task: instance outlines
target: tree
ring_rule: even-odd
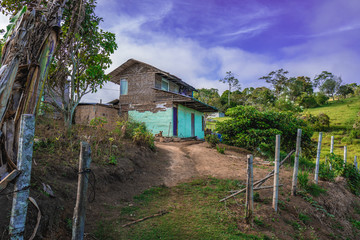
[[[294,101],[298,98],[304,95],[312,95],[313,93],[313,85],[310,78],[308,77],[303,76],[299,76],[295,78],[290,78],[287,85],[288,85],[288,92],[290,99]]]
[[[354,92],[354,91],[351,85],[349,84],[345,84],[347,85],[342,85],[338,88],[337,93],[339,95],[343,96],[343,98],[346,98],[347,95],[355,93]]]
[[[213,106],[217,108],[221,107],[220,98],[220,96],[218,92],[218,89],[212,88],[211,89],[201,88],[202,89],[198,89],[198,92],[194,92],[194,98],[198,99],[198,100],[211,106]]]
[[[72,126],[74,112],[82,97],[86,94],[92,92],[96,92],[98,87],[102,87],[104,83],[109,80],[109,76],[105,74],[105,70],[109,67],[111,63],[110,54],[114,53],[117,47],[114,33],[106,32],[99,28],[99,24],[103,20],[95,14],[96,0],[88,0],[86,1],[69,1],[67,9],[64,13],[65,17],[61,35],[62,43],[58,49],[52,66],[47,86],[47,91],[52,99],[51,104],[63,115],[65,123],[68,129]],[[61,98],[61,103],[57,100]]]
[[[264,76],[258,79],[263,80],[264,80],[268,83],[272,84],[272,85],[274,89],[276,97],[277,96],[281,95],[281,94],[286,88],[288,84],[289,78],[286,76],[289,72],[283,69],[278,69],[280,70],[270,72],[267,76]]]
[[[340,86],[342,82],[342,81],[341,77],[338,77],[329,72],[325,71],[324,70],[321,74],[316,76],[314,80],[314,84],[317,88],[318,85],[320,91],[326,94],[334,99],[334,94],[336,93]]]
[[[228,94],[228,106],[230,106],[230,97],[232,88],[236,90],[238,90],[240,89],[240,85],[239,81],[234,75],[231,71],[227,72],[226,71],[226,76],[222,79],[218,80],[221,82],[229,85]]]

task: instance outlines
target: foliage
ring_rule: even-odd
[[[316,97],[313,95],[302,95],[303,96],[299,97],[299,100],[298,101],[299,105],[304,107],[305,108],[311,108],[318,107],[319,105],[317,101],[316,102]]]
[[[264,76],[259,79],[264,80],[268,83],[272,84],[273,87],[275,91],[275,95],[278,96],[281,94],[286,87],[289,78],[286,76],[289,72],[283,69],[281,69],[274,71],[270,72],[267,76]]]
[[[194,93],[194,98],[195,98],[202,102],[211,106],[213,106],[219,109],[221,108],[220,97],[219,92],[218,94],[218,89],[211,88],[211,89],[202,88],[195,92]]]
[[[309,173],[306,171],[300,171],[298,174],[298,179],[299,185],[301,189],[305,190],[307,189],[309,180],[308,181]]]
[[[306,171],[300,171],[298,175],[298,179],[300,187],[300,188],[313,196],[318,196],[322,193],[326,192],[326,190],[322,188],[318,185],[313,183],[309,183],[309,178],[308,180],[309,175],[309,172],[305,170]]]
[[[314,78],[314,82],[315,86],[318,86],[320,91],[326,94],[334,99],[334,95],[338,90],[340,86],[342,81],[341,77],[338,77],[331,73],[326,71],[323,71],[322,73],[318,75]]]
[[[282,111],[297,112],[301,112],[304,110],[293,101],[290,101],[289,99],[281,97],[275,103],[275,108],[278,110]]]
[[[107,117],[96,117],[92,119],[91,118],[90,125],[91,126],[97,128],[101,128],[108,122],[106,118]]]
[[[269,150],[273,152],[275,140],[275,135],[280,134],[281,136],[281,149],[284,151],[292,151],[296,142],[297,129],[301,128],[303,130],[302,139],[303,152],[307,154],[314,152],[314,144],[311,139],[313,133],[312,131],[303,120],[297,118],[291,113],[283,113],[272,111],[264,111],[262,112],[251,106],[238,106],[228,110],[227,113],[231,118],[225,121],[217,123],[217,130],[222,136],[224,143],[252,150],[261,150],[258,148],[265,144],[267,145]]]
[[[96,0],[88,0],[86,1],[68,1],[64,13],[61,38],[61,42],[56,51],[54,60],[50,68],[49,79],[46,87],[47,93],[52,99],[51,103],[59,112],[63,114],[66,125],[69,129],[72,124],[73,116],[75,109],[84,95],[91,92],[96,92],[98,87],[102,87],[104,83],[109,80],[109,76],[105,74],[105,70],[109,67],[112,62],[109,56],[116,50],[117,46],[115,42],[115,34],[101,30],[100,25],[103,19],[95,15]]]
[[[112,155],[109,157],[109,162],[108,163],[112,165],[117,165],[117,160],[116,156]]]
[[[221,82],[229,85],[228,94],[228,105],[230,105],[230,100],[231,90],[233,89],[237,90],[240,89],[240,85],[239,81],[234,75],[231,71],[227,71],[229,72],[226,72],[226,76],[222,79],[218,80]]]
[[[221,154],[225,154],[225,147],[222,148],[218,145],[216,145],[216,147],[217,151]]]
[[[337,93],[337,94],[343,96],[341,97],[346,98],[346,96],[354,93],[354,91],[351,85],[349,84],[344,84],[346,85],[342,85],[338,88]]]
[[[321,106],[325,104],[329,99],[330,98],[326,95],[320,92],[319,92],[315,94],[315,99],[318,105]]]
[[[321,113],[317,116],[313,115],[309,113],[307,113],[300,117],[302,119],[308,123],[314,130],[319,131],[323,131],[327,130],[330,126],[330,117],[324,113]]]
[[[326,164],[322,162],[322,163],[319,164],[319,177],[321,180],[328,181],[333,181],[335,179],[336,175],[334,171],[330,168],[329,164]]]
[[[139,145],[144,145],[148,146],[151,150],[155,150],[155,145],[154,141],[155,139],[152,133],[147,130],[145,124],[141,124],[133,130],[133,134],[132,138],[135,143]]]
[[[206,136],[205,137],[206,142],[208,142],[213,148],[217,146],[218,143],[220,143],[220,141],[217,135],[215,134],[210,134]]]

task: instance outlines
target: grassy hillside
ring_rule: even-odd
[[[333,102],[321,107],[306,110],[309,114],[317,115],[321,113],[327,114],[330,118],[330,131],[323,133],[322,154],[322,160],[324,160],[324,156],[330,152],[330,146],[331,136],[334,136],[334,153],[338,155],[344,155],[344,147],[346,144],[348,151],[348,161],[353,162],[355,154],[360,157],[360,139],[353,139],[349,138],[349,133],[354,123],[357,118],[360,111],[360,97],[354,97],[346,99]],[[319,140],[318,139],[318,132],[313,135],[315,141]]]

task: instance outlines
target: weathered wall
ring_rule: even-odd
[[[181,137],[191,137],[191,113],[194,113],[195,117],[195,136],[201,139],[205,138],[204,137],[204,132],[202,129],[202,119],[203,113],[200,112],[183,106],[179,104],[178,107],[178,136]]]
[[[110,125],[115,125],[118,118],[118,109],[116,108],[106,106],[98,104],[94,105],[80,105],[76,108],[75,115],[75,124],[89,124],[91,120],[97,117],[105,117]]]
[[[128,82],[128,95],[121,95],[119,99],[121,104],[139,103],[143,103],[150,102],[154,100],[153,94],[153,89],[155,86],[155,73],[153,69],[142,64],[137,63],[127,69],[120,74],[114,77],[113,81],[120,83],[120,79],[126,79]]]
[[[173,109],[171,108],[163,108],[163,110],[157,112],[147,111],[140,112],[135,110],[132,110],[128,112],[129,119],[134,120],[140,122],[144,122],[146,126],[153,134],[157,134],[161,131],[163,131],[163,136],[169,136],[169,137],[173,136]],[[170,132],[169,129],[169,125],[170,127]],[[157,106],[160,107],[162,106]]]

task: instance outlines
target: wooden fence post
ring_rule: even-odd
[[[315,175],[314,180],[315,180],[315,184],[318,184],[319,167],[320,160],[321,148],[322,136],[322,132],[319,133],[318,147],[316,161]]]
[[[346,165],[347,161],[347,146],[344,146],[344,167]]]
[[[273,197],[273,201],[272,206],[275,211],[276,212],[277,212],[278,198],[279,179],[279,169],[280,151],[280,135],[276,135],[276,143],[275,154],[275,158],[274,177],[274,182]]]
[[[79,163],[78,182],[77,195],[76,204],[74,210],[73,222],[72,233],[72,240],[82,240],[84,237],[85,215],[86,207],[86,201],[88,182],[88,176],[90,171],[91,156],[91,152],[90,145],[86,142],[81,142],[81,146]]]
[[[248,224],[251,223],[253,210],[253,155],[247,155],[247,175],[246,194],[246,221]]]
[[[13,240],[22,240],[24,236],[26,218],[27,212],[29,193],[31,174],[33,147],[35,124],[35,120],[34,115],[30,114],[23,114],[21,117],[18,152],[17,155],[17,162],[18,170],[21,172],[17,179],[15,184],[14,191],[12,207],[9,229],[10,239]]]
[[[334,147],[334,136],[331,136],[331,140],[330,153],[333,153]]]
[[[298,175],[299,159],[301,144],[301,136],[302,130],[300,129],[298,129],[297,134],[296,149],[294,165],[293,175],[292,184],[292,188],[291,193],[294,197],[296,194],[297,177]]]

